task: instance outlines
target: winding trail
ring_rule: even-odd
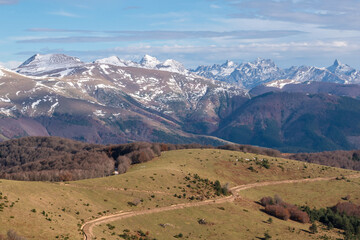
[[[95,237],[93,234],[93,229],[95,226],[103,223],[107,223],[119,220],[136,216],[149,214],[163,212],[180,209],[200,206],[230,202],[234,201],[239,195],[238,194],[240,191],[253,188],[266,186],[283,184],[300,183],[323,181],[335,180],[337,177],[321,177],[317,178],[307,179],[289,180],[273,181],[253,183],[241,185],[236,186],[231,188],[232,195],[227,197],[216,199],[201,201],[202,202],[188,203],[180,204],[146,210],[133,211],[121,212],[106,216],[101,217],[87,222],[83,224],[81,228],[84,234],[84,240],[91,240]],[[360,178],[360,174],[351,175],[345,177],[347,178]]]

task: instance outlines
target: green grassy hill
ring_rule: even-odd
[[[178,204],[196,203],[209,199],[219,199],[225,196],[218,196],[210,183],[219,180],[224,186],[227,182],[230,188],[239,185],[283,180],[325,177],[339,177],[352,175],[358,172],[284,159],[232,151],[208,149],[191,149],[165,152],[161,156],[149,162],[132,166],[126,174],[108,177],[61,183],[39,182],[25,182],[0,180],[0,234],[6,234],[7,230],[12,229],[28,239],[83,239],[81,227],[87,221],[120,212],[150,210]],[[309,224],[301,224],[290,220],[284,221],[272,217],[273,222],[268,224],[269,215],[261,211],[262,207],[254,202],[265,196],[278,194],[286,201],[296,204],[307,204],[318,207],[334,205],[347,195],[351,195],[351,200],[355,203],[360,204],[360,182],[357,178],[347,180],[331,180],[303,183],[290,183],[272,186],[263,186],[241,191],[235,201],[209,205],[191,207],[138,216],[94,226],[93,231],[97,239],[123,239],[118,236],[129,230],[129,234],[138,231],[149,232],[149,237],[159,239],[176,239],[174,236],[190,239],[248,239],[263,238],[266,231],[275,239],[316,239],[326,234],[335,238],[340,236],[337,230],[326,231],[322,230],[317,234],[308,234]],[[199,224],[198,219],[205,219],[205,224]]]

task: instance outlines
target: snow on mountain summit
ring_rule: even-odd
[[[345,83],[360,83],[360,72],[358,71],[346,64],[343,64],[336,59],[333,65],[327,68],[327,70],[334,74],[338,76],[345,81],[343,82]]]
[[[172,59],[168,59],[162,63],[159,64],[155,67],[159,70],[167,71],[171,72],[175,72],[183,74],[187,74],[188,72],[188,70],[179,62]]]
[[[94,61],[94,63],[103,64],[108,64],[123,67],[137,67],[138,65],[137,63],[129,60],[125,60],[118,58],[120,57],[114,56],[110,56],[112,57],[109,57],[101,59]]]
[[[18,67],[14,70],[19,73],[27,75],[31,75],[35,76],[43,74],[43,73],[58,69],[65,69],[80,66],[84,64],[80,59],[62,54],[48,54],[44,55],[36,54],[31,57]]]
[[[161,63],[157,58],[151,56],[146,54],[140,61],[139,64],[143,67],[151,69],[154,69],[157,65]]]

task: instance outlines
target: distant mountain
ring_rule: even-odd
[[[178,73],[185,74],[185,75],[189,74],[189,71],[180,63],[172,59],[168,59],[163,62],[161,62],[156,58],[149,55],[145,55],[138,63],[131,61],[119,59],[118,57],[114,56],[107,58],[97,60],[93,63],[106,64],[108,64],[123,67],[133,67],[150,69],[159,70]]]
[[[113,57],[97,60],[91,63],[85,63],[76,58],[60,54],[35,55],[13,71],[0,68],[0,140],[28,136],[59,136],[94,143],[119,143],[135,141],[148,141],[178,143],[188,143],[193,142],[218,145],[227,141],[275,148],[285,151],[318,151],[359,148],[360,130],[360,85],[350,83],[358,81],[358,71],[336,61],[330,68],[303,67],[293,67],[285,70],[278,67],[270,60],[258,59],[254,62],[238,64],[228,61],[224,64],[198,68],[197,74],[186,70],[182,64],[172,59],[162,62],[151,56],[147,55],[138,63]]]
[[[360,148],[359,140],[360,136],[360,101],[352,98],[335,96],[326,94],[306,94],[304,93],[272,92],[257,96],[247,101],[226,118],[221,121],[219,127],[213,134],[219,137],[230,141],[274,148],[286,152],[306,152],[323,151],[341,149],[351,150]]]
[[[119,58],[116,56],[111,56],[111,57],[100,59],[93,62],[95,63],[102,64],[106,64],[118,66],[123,67],[139,67],[139,64],[135,62],[127,60],[123,60]]]
[[[340,96],[345,96],[353,98],[360,99],[360,84],[343,84],[324,82],[315,82],[317,81],[312,82],[308,81],[310,82],[306,82],[294,84],[288,81],[287,84],[281,87],[277,87],[262,85],[256,87],[250,90],[249,93],[252,97],[258,96],[270,92],[287,92],[296,93],[319,94],[326,94]]]
[[[17,72],[25,75],[32,76],[41,76],[45,75],[50,76],[63,76],[68,75],[72,71],[74,67],[78,67],[83,65],[84,63],[80,61],[80,59],[62,54],[50,54],[44,55],[36,54],[27,60],[17,68],[14,70]]]
[[[320,68],[308,66],[293,67],[286,69],[282,69],[276,66],[273,61],[258,58],[256,61],[252,62],[237,64],[228,64],[228,61],[222,65],[205,66],[201,66],[196,69],[191,71],[196,74],[209,78],[221,81],[235,83],[249,90],[257,86],[264,84],[269,87],[281,88],[289,83],[293,84],[311,81],[327,82],[349,84],[356,84],[360,83],[360,72],[347,65],[343,64],[336,60],[333,65],[327,68]]]
[[[263,59],[259,58],[252,62],[247,63],[237,64],[231,61],[226,61],[223,65],[203,66],[199,66],[196,70],[192,70],[192,72],[205,77],[231,83],[236,83],[241,86],[247,89],[250,89],[258,85],[271,81],[275,79],[282,79],[284,75],[284,72],[276,66],[274,62],[268,59]]]
[[[193,135],[193,133],[205,133],[198,129],[191,131],[192,127],[185,123],[199,124],[208,131],[216,129],[219,121],[232,107],[233,98],[248,98],[247,93],[239,87],[229,84],[196,76],[140,67],[117,66],[121,64],[134,65],[116,58],[98,60],[93,63],[83,63],[74,58],[63,55],[54,55],[44,56],[36,55],[20,66],[16,72],[3,69],[0,81],[0,139],[7,139],[17,136],[40,135],[61,136],[96,143],[117,143],[137,140],[142,141],[188,142],[219,143],[224,142],[213,137]],[[33,66],[31,73],[27,76],[17,72],[24,72],[28,66]],[[175,63],[172,61],[166,61],[161,64],[162,69]],[[68,74],[61,75],[65,68]],[[39,72],[34,71],[39,67]],[[150,66],[143,61],[144,65]]]

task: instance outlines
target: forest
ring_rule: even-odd
[[[209,148],[244,152],[275,157],[288,157],[292,159],[337,167],[360,170],[360,151],[340,151],[316,153],[300,153],[286,156],[277,150],[247,145],[232,144],[215,147],[207,145],[193,144],[176,144],[156,143],[138,142],[114,145],[105,145],[91,144],[58,137],[26,137],[7,141],[0,143],[0,178],[13,180],[34,181],[68,181],[108,176],[112,174],[116,171],[121,174],[126,172],[131,165],[146,162],[151,160],[155,157],[160,156],[161,152],[182,149]]]

